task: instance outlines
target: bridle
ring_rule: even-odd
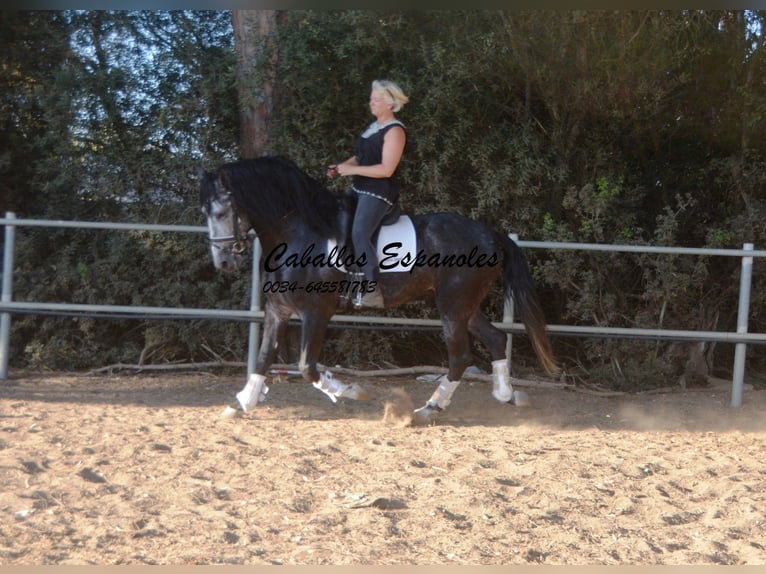
[[[233,213],[234,225],[234,230],[233,234],[217,236],[209,236],[207,240],[211,247],[218,250],[230,249],[233,254],[238,255],[243,255],[247,249],[248,242],[253,240],[254,234],[245,233],[243,239],[243,221],[236,209],[234,202],[229,200],[230,207]],[[231,196],[230,192],[226,195]]]

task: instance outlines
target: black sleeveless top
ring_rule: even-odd
[[[393,120],[379,127],[376,121],[371,123],[365,131],[357,140],[354,151],[358,164],[362,166],[375,165],[382,162],[382,153],[385,133],[391,128],[397,126],[404,128],[403,124],[397,120]],[[371,194],[381,198],[390,203],[394,203],[398,198],[401,187],[397,174],[398,168],[390,178],[373,178],[359,175],[353,176],[352,183],[354,189],[359,192]]]

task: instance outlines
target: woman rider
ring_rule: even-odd
[[[328,166],[327,177],[352,176],[352,192],[356,194],[358,200],[352,226],[351,237],[357,263],[365,261],[360,267],[366,281],[377,284],[379,270],[375,247],[372,239],[382,220],[398,200],[401,187],[396,174],[405,147],[406,137],[404,125],[394,116],[409,100],[398,85],[388,80],[374,80],[372,84],[369,103],[370,110],[376,119],[365,130],[357,140],[353,156],[340,164]],[[356,308],[365,307],[384,308],[383,295],[378,288],[362,295],[359,290],[353,303]]]

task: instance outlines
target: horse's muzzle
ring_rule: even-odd
[[[246,250],[243,248],[223,248],[219,245],[213,247],[211,250],[213,263],[216,269],[228,273],[233,273],[241,264]]]

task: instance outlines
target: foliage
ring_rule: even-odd
[[[370,80],[387,76],[401,83],[412,99],[400,116],[409,127],[403,174],[408,185],[402,202],[410,211],[456,210],[530,239],[610,243],[738,247],[742,229],[732,226],[744,206],[753,215],[753,199],[762,185],[763,131],[757,129],[763,108],[763,38],[752,31],[763,15],[753,12],[412,12],[294,12],[286,14],[280,37],[280,80],[296,90],[283,93],[276,106],[275,146],[318,175],[326,164],[348,156],[357,133],[370,118],[365,106]],[[552,323],[704,330],[734,328],[738,268],[734,260],[576,252],[530,253]],[[560,341],[561,351],[574,366],[613,381],[617,371],[628,386],[646,386],[646,373],[660,383],[681,369],[675,345],[589,339]],[[757,242],[762,233],[748,217],[751,240]],[[491,305],[496,314],[500,304],[496,293]]]
[[[11,189],[3,207],[25,217],[95,221],[130,221],[154,223],[201,224],[195,189],[196,166],[204,158],[235,158],[237,121],[233,58],[228,14],[217,12],[97,12],[3,12],[2,22],[14,72],[3,103],[9,139],[0,141],[2,179]],[[201,236],[34,228],[20,228],[17,241],[14,297],[20,300],[127,305],[210,307],[236,305],[246,298],[241,283],[232,301],[231,282],[214,274]],[[240,357],[244,325],[214,321],[194,322],[119,321],[22,315],[13,318],[12,359],[15,363],[56,368],[77,368],[114,361],[136,361],[143,349],[153,349],[153,360],[185,360],[212,356]],[[28,49],[32,46],[47,46],[46,50]]]
[[[453,210],[531,240],[738,248],[746,242],[764,245],[763,191],[766,185],[766,66],[762,11],[478,11],[295,10],[278,13],[276,80],[269,149],[290,156],[310,174],[323,180],[326,166],[350,156],[356,136],[371,119],[367,105],[371,80],[386,77],[399,82],[412,100],[399,115],[409,129],[402,171],[406,186],[402,201],[409,212]],[[213,165],[238,155],[237,80],[269,77],[268,56],[251,64],[256,74],[237,76],[228,12],[19,12],[0,15],[0,37],[12,74],[3,75],[0,162],[5,208],[40,217],[198,223],[193,172],[197,162]],[[550,323],[734,331],[740,263],[734,258],[527,249]],[[32,299],[245,307],[247,271],[231,279],[214,275],[199,237],[106,234],[94,241],[92,231],[26,231],[16,291]],[[53,366],[72,361],[77,349],[94,349],[76,364],[126,358],[157,342],[155,359],[166,360],[214,355],[242,357],[246,328],[224,322],[127,323],[26,317],[14,319],[15,360]],[[678,345],[643,341],[562,338],[553,342],[570,370],[629,389],[664,383],[684,371],[685,356]],[[379,364],[444,360],[438,334],[333,332],[326,357]],[[765,294],[753,289],[751,329],[759,329]],[[415,305],[391,313],[433,317],[427,306]],[[497,320],[501,308],[500,293],[494,291],[486,309]],[[730,345],[716,348],[717,363],[730,362]],[[751,349],[752,364],[764,361],[760,348]],[[754,265],[754,285],[763,280],[762,266]],[[326,184],[339,193],[347,182],[335,180]],[[51,46],[50,50],[25,50],[28,44]]]

